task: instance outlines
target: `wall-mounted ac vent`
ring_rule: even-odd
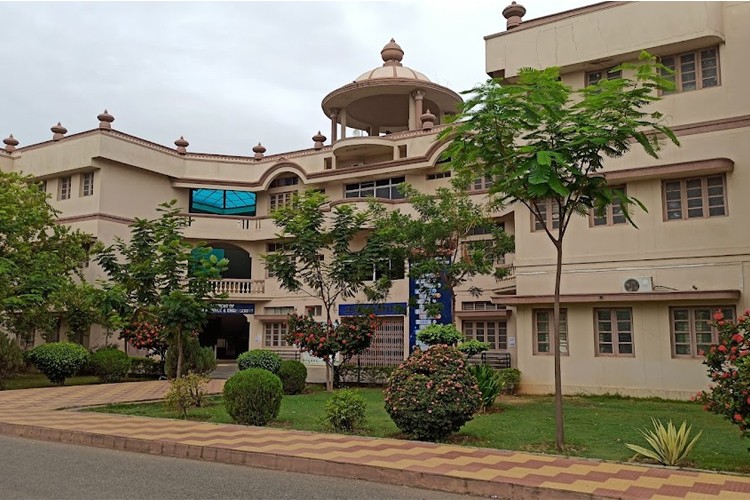
[[[632,278],[627,278],[623,280],[622,287],[624,292],[630,293],[649,292],[653,291],[653,277],[634,277]]]

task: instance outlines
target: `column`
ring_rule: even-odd
[[[264,339],[260,338],[254,340],[252,337],[253,332],[252,329],[252,325],[253,315],[249,314],[242,314],[245,316],[248,326],[248,350],[254,349],[253,348],[254,343],[257,347],[254,348],[263,348],[262,340]]]
[[[339,108],[333,108],[330,115],[331,121],[331,145],[337,141],[337,119]]]
[[[423,113],[423,100],[425,93],[421,90],[416,90],[412,93],[415,103],[415,120],[414,129],[419,129],[421,126],[421,117]]]
[[[340,135],[341,139],[345,139],[346,137],[347,118],[346,109],[342,109],[339,111],[340,121]]]

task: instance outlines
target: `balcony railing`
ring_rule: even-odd
[[[220,280],[212,280],[213,288],[213,292],[219,294],[226,294],[231,297],[233,296],[256,295],[265,293],[265,280],[241,279],[222,279]]]

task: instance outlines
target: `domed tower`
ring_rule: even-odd
[[[331,120],[331,134],[332,142],[345,138],[347,127],[361,130],[372,136],[408,130],[417,130],[422,128],[421,116],[428,111],[435,116],[434,125],[442,123],[445,115],[456,113],[458,104],[463,101],[458,94],[447,88],[432,82],[425,75],[402,64],[404,51],[393,39],[381,49],[382,65],[362,74],[354,81],[331,92],[322,101],[322,109]]]

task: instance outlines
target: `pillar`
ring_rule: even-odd
[[[339,108],[333,108],[330,115],[331,121],[331,145],[337,141],[337,119]]]
[[[412,94],[415,104],[415,119],[413,129],[420,129],[420,124],[419,120],[423,113],[423,100],[425,93],[421,90],[415,90]],[[409,129],[412,129],[411,125]]]
[[[248,326],[248,350],[251,350],[254,343],[252,336],[253,333],[252,329],[252,325],[253,315],[249,314],[242,314],[245,316]],[[260,336],[255,343],[258,347],[255,348],[263,348],[263,340]]]
[[[340,138],[345,140],[346,136],[347,118],[346,109],[342,109],[339,111],[340,121]]]

